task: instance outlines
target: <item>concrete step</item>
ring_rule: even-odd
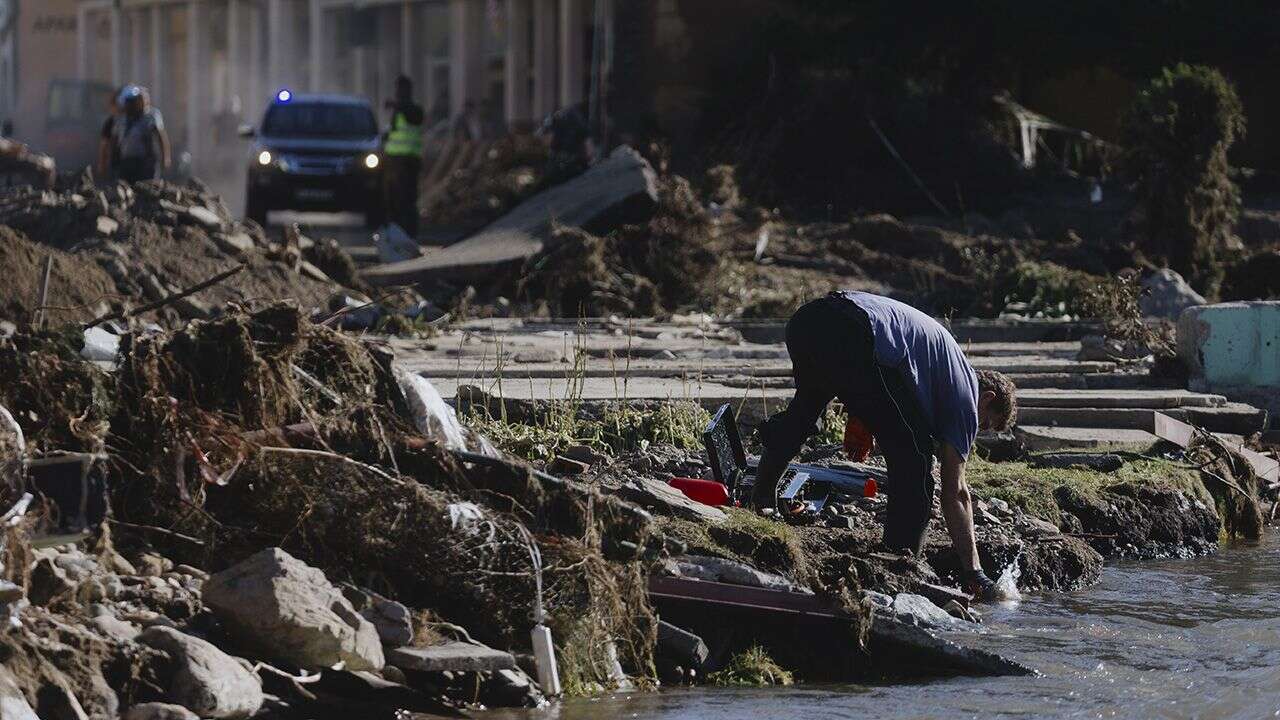
[[[1028,425],[1089,428],[1135,429],[1150,431],[1154,426],[1154,409],[1144,408],[1019,407],[1018,423]],[[1266,412],[1241,403],[1228,403],[1220,407],[1183,407],[1161,410],[1176,419],[1203,427],[1208,431],[1247,435],[1261,430],[1265,426]]]
[[[1136,389],[1177,389],[1182,387],[1174,381],[1162,378],[1155,378],[1146,373],[1118,373],[1013,373],[1008,375],[1019,390],[1030,389],[1064,389],[1087,390]]]
[[[1020,424],[1014,430],[1015,435],[1020,439],[1028,450],[1033,452],[1042,451],[1076,449],[1118,449],[1141,450],[1151,446],[1159,439],[1148,431],[1137,429],[1096,428],[1080,427],[1062,427]]]
[[[984,369],[993,370],[1008,374],[1073,373],[1079,374],[1100,373],[1108,373],[1116,370],[1116,363],[1101,361],[1081,361],[1051,358],[1035,355],[1025,355],[1021,356],[987,356],[969,357],[970,362],[975,369]]]
[[[1017,396],[1020,409],[1031,408],[1118,408],[1165,409],[1184,407],[1224,407],[1228,402],[1222,395],[1196,393],[1184,390],[1160,389],[1117,389],[1113,390],[1035,389],[1019,389]]]

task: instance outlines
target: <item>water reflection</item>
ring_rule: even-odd
[[[639,720],[740,720],[744,718],[1089,718],[1247,718],[1280,717],[1280,537],[1273,530],[1260,545],[1234,544],[1210,558],[1128,564],[1105,569],[1100,585],[1081,592],[1026,597],[1020,604],[990,607],[985,618],[991,633],[966,640],[995,648],[1042,671],[1040,678],[953,679],[920,684],[879,687],[831,686],[752,690],[679,690],[576,701],[538,712],[489,712],[482,715],[493,720],[595,720],[605,718],[635,718]]]

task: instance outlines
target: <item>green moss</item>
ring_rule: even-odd
[[[733,656],[728,664],[721,670],[709,674],[708,679],[711,684],[719,686],[749,686],[792,685],[794,681],[792,674],[777,664],[761,646],[754,646]]]
[[[1103,488],[1124,483],[1175,488],[1212,506],[1213,501],[1196,471],[1162,459],[1150,458],[1129,460],[1116,472],[1104,473],[1083,469],[1034,468],[1026,462],[987,462],[975,456],[967,465],[966,477],[975,495],[984,498],[999,498],[1014,506],[1055,524],[1060,520],[1059,509],[1054,499],[1054,490],[1065,484],[1088,496],[1097,496]]]

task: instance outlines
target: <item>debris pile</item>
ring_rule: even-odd
[[[295,306],[275,305],[253,312],[233,306],[215,320],[190,322],[177,330],[126,335],[113,372],[80,358],[77,341],[68,335],[19,333],[0,342],[6,381],[0,402],[12,412],[35,458],[70,450],[102,453],[111,515],[89,529],[89,544],[46,546],[61,506],[42,496],[6,544],[5,571],[29,606],[0,640],[11,656],[30,657],[30,665],[5,664],[22,696],[43,715],[52,711],[50,688],[65,688],[57,702],[80,702],[92,717],[112,717],[132,704],[170,701],[205,716],[246,717],[263,706],[300,709],[332,701],[423,710],[476,701],[475,682],[486,687],[478,699],[489,704],[540,702],[538,687],[511,658],[530,654],[530,628],[542,623],[554,633],[564,690],[579,693],[625,681],[620,669],[640,678],[652,676],[656,621],[646,598],[647,561],[664,553],[663,537],[645,512],[581,484],[535,473],[520,462],[465,451],[485,449],[458,433],[423,435],[384,350],[308,321]],[[264,611],[287,601],[311,603],[341,620],[324,619],[304,607],[273,621]],[[322,627],[350,626],[350,639],[327,637],[288,624],[311,618]],[[248,597],[268,583],[243,579],[271,574],[276,600]],[[8,507],[18,499],[19,478],[7,478],[0,499]],[[497,667],[467,665],[479,653],[509,658]],[[453,662],[434,659],[437,646],[459,644]],[[68,646],[83,660],[67,666]]]
[[[0,200],[0,250],[15,280],[0,290],[0,305],[12,321],[25,322],[35,316],[44,279],[45,258],[53,257],[45,304],[48,320],[84,322],[108,312],[160,301],[243,263],[249,270],[156,311],[155,319],[163,322],[210,317],[228,301],[294,299],[305,307],[323,307],[328,297],[341,288],[326,273],[302,258],[300,249],[269,241],[257,225],[235,220],[220,199],[195,180],[183,185],[155,182],[96,187],[86,177],[55,189],[17,188]],[[325,262],[332,271],[339,263]]]

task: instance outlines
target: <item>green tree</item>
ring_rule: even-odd
[[[1230,178],[1227,154],[1231,145],[1245,134],[1243,107],[1233,85],[1214,67],[1180,64],[1165,69],[1140,92],[1122,120],[1123,163],[1135,181],[1144,213],[1144,250],[1153,260],[1161,262],[1183,275],[1192,286],[1207,296],[1216,297],[1224,271],[1220,253],[1233,232],[1240,208],[1240,192]]]

